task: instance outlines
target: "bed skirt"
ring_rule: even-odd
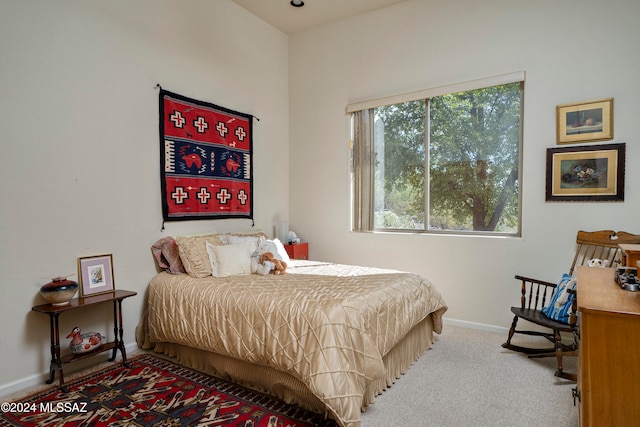
[[[197,370],[264,392],[301,407],[334,418],[327,410],[322,401],[312,394],[305,384],[290,374],[267,366],[256,365],[223,355],[178,344],[162,342],[150,343],[147,336],[138,332],[138,345],[144,349],[150,349],[177,359],[179,363]],[[363,410],[374,401],[376,397],[393,384],[427,350],[433,346],[433,327],[432,316],[428,315],[425,319],[412,328],[402,340],[383,356],[385,375],[369,384],[365,391],[361,408]]]

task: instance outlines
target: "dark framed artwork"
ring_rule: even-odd
[[[625,143],[620,144],[608,144],[554,148],[547,149],[546,170],[546,201],[624,201]]]
[[[93,256],[78,258],[78,273],[80,284],[80,296],[83,297],[110,292],[115,290],[114,284],[112,254]]]
[[[557,144],[609,140],[613,139],[613,98],[603,99],[579,103],[558,105],[556,109],[557,121],[556,119]]]

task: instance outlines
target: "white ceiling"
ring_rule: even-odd
[[[291,34],[309,29],[318,26],[338,21],[343,19],[397,3],[405,0],[304,0],[304,7],[294,7],[290,5],[290,0],[233,0],[234,2],[285,33]]]

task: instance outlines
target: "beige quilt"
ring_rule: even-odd
[[[285,371],[299,379],[322,401],[342,426],[356,426],[360,424],[360,412],[364,390],[369,382],[384,374],[382,357],[415,325],[431,314],[435,333],[441,333],[442,315],[447,308],[440,294],[431,283],[418,275],[394,271],[306,261],[293,261],[286,275],[250,275],[220,278],[212,277],[196,278],[183,274],[160,273],[151,281],[148,296],[148,334],[151,342],[170,342],[198,348]]]

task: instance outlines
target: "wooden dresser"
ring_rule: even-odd
[[[618,246],[622,249],[625,265],[631,267],[640,268],[640,244],[621,244]]]
[[[640,425],[640,292],[625,291],[614,281],[614,268],[599,268],[577,267],[577,295],[580,335],[577,389],[576,393],[579,401],[579,418],[581,426],[625,426]]]

